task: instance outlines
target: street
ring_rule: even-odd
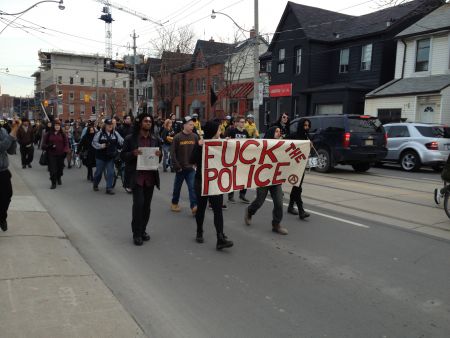
[[[432,188],[441,185],[439,174],[424,170],[418,173],[407,173],[391,168],[373,168],[366,174],[357,174],[343,167],[330,174],[309,173],[305,178],[306,207],[313,213],[306,222],[286,213],[282,223],[289,231],[288,237],[272,234],[270,225],[272,204],[268,201],[253,218],[253,224],[247,228],[243,223],[244,204],[230,204],[225,213],[225,233],[236,243],[233,248],[218,253],[215,249],[215,232],[212,223],[212,212],[208,210],[205,222],[205,244],[195,243],[195,222],[187,206],[186,187],[182,195],[182,212],[177,214],[169,211],[174,174],[161,172],[161,191],[155,191],[149,227],[151,240],[139,248],[132,244],[130,220],[131,216],[131,196],[118,186],[114,197],[104,194],[104,181],[96,193],[85,179],[85,169],[65,169],[62,186],[52,192],[46,169],[35,162],[33,169],[19,170],[19,158],[13,157],[12,164],[88,263],[112,291],[149,337],[448,337],[450,330],[450,294],[447,289],[450,278],[450,241],[426,231],[420,232],[428,216],[439,231],[445,231],[450,223],[442,208],[437,208],[432,200]],[[366,211],[374,217],[362,217],[360,203],[366,201],[361,195],[382,203],[393,204],[394,211],[378,209],[369,204]],[[408,216],[418,227],[396,226],[395,222],[408,224]],[[399,202],[412,210],[407,212],[398,209]],[[345,214],[337,211],[345,205],[349,206]],[[379,221],[382,214],[391,221],[384,223]],[[399,198],[393,196],[392,190],[398,191]]]

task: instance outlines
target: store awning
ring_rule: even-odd
[[[238,83],[232,84],[224,88],[219,92],[218,99],[229,98],[234,98],[241,99],[248,98],[249,94],[252,93],[253,89],[253,82],[247,82],[243,83]]]

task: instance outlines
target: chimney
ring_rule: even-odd
[[[215,42],[212,36],[209,41],[210,42]]]
[[[252,28],[250,31],[250,38],[255,38],[256,36],[256,30]]]

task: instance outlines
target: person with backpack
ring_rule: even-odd
[[[119,148],[123,145],[123,139],[118,132],[113,129],[114,128],[112,119],[105,119],[104,124],[101,130],[97,132],[92,141],[92,145],[96,150],[96,169],[93,180],[93,191],[99,191],[98,186],[101,180],[104,171],[106,170],[106,194],[114,195],[113,187],[114,171],[115,173],[114,161],[118,153]]]

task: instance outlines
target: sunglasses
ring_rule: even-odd
[[[282,116],[283,119],[287,119],[289,117],[287,116]]]

